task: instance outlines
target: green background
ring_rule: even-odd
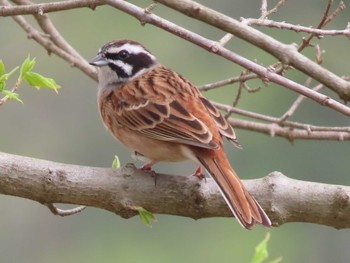
[[[195,221],[191,219],[173,216],[157,215],[158,221],[150,230],[137,217],[126,220],[103,210],[89,208],[79,214],[64,218],[53,216],[46,207],[31,201],[9,196],[0,196],[0,262],[53,262],[250,262],[254,248],[264,237],[267,230],[257,226],[253,231],[245,231],[231,218],[214,218]],[[54,56],[50,56],[21,30],[11,18],[0,18],[1,56],[8,70],[20,64],[29,53],[38,60],[35,71],[53,78],[62,86],[59,95],[47,90],[37,91],[24,85],[18,90],[25,105],[10,101],[0,108],[0,151],[66,163],[104,167],[110,167],[114,155],[118,154],[123,165],[131,161],[130,154],[107,133],[100,120],[96,104],[96,83],[75,68]],[[87,59],[93,58],[102,44],[115,39],[131,39],[141,42],[156,55],[161,62],[179,72],[197,85],[205,84],[241,74],[241,68],[151,25],[141,26],[136,19],[110,7],[100,7],[95,10],[85,9],[49,14],[53,21],[64,37]],[[327,183],[349,185],[349,142],[297,141],[292,144],[286,140],[237,129],[238,138],[244,149],[238,151],[227,144],[226,148],[232,164],[242,178],[256,178],[264,176],[273,171],[279,171],[293,178]],[[350,262],[350,230],[337,230],[324,226],[299,223],[291,223],[271,230],[269,248],[271,259],[282,256],[284,262]],[[294,100],[297,94],[272,84],[257,93],[244,93],[239,104],[241,108],[280,117]],[[322,16],[326,1],[298,1],[288,2],[272,19],[306,25],[317,25]],[[326,49],[324,66],[341,76],[349,73],[349,39],[338,37],[326,37],[318,42]],[[311,101],[305,101],[291,119],[317,125],[348,126],[350,120]],[[259,17],[260,1],[207,1],[201,2],[237,19],[241,17]],[[159,6],[156,13],[211,39],[219,39],[225,33]],[[271,56],[238,39],[234,39],[228,46],[236,52],[266,65],[276,61]],[[231,103],[237,91],[237,84],[204,94],[210,98],[225,103]],[[189,163],[162,164],[156,167],[158,172],[186,174],[193,172],[194,165]],[[290,31],[259,28],[285,43],[300,42],[302,35]],[[349,16],[349,9],[343,12],[328,28],[345,29]],[[307,77],[292,70],[287,76],[302,84]],[[315,51],[311,48],[304,52],[313,59]],[[151,2],[145,1],[133,1],[145,7]],[[262,83],[255,81],[249,83],[253,88]],[[338,97],[329,91],[324,90],[325,94]]]

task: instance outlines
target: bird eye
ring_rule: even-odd
[[[124,50],[120,51],[118,54],[118,58],[122,60],[124,60],[130,56],[128,55],[130,55],[128,51]]]

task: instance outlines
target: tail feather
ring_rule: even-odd
[[[251,229],[256,222],[267,227],[271,227],[271,221],[258,203],[250,194],[246,189],[235,172],[231,167],[223,150],[220,154],[210,155],[197,155],[198,159],[218,185],[221,192],[225,200],[235,217],[244,228]],[[224,159],[217,156],[225,157]],[[221,149],[217,150],[221,152]]]

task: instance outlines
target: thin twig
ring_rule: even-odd
[[[233,35],[229,33],[225,34],[225,36],[221,38],[218,42],[221,46],[225,46],[233,37]]]
[[[282,127],[274,123],[268,124],[251,121],[239,119],[229,118],[228,120],[231,125],[236,129],[241,129],[248,130],[265,134],[274,137],[276,136],[284,138],[292,142],[297,139],[302,140],[325,140],[346,141],[350,141],[350,132],[336,131],[324,131],[312,130],[312,128],[307,125],[302,129],[292,129],[288,127]]]
[[[293,115],[296,110],[300,105],[305,98],[305,96],[301,95],[297,97],[297,98],[291,106],[280,118],[280,122],[283,122],[288,118]],[[324,86],[321,84],[320,84],[313,88],[313,90],[318,91]]]
[[[12,6],[6,5],[0,6],[0,16],[7,16],[37,14],[41,15],[42,14],[52,12],[62,11],[85,7],[95,9],[97,6],[104,5],[104,0],[67,0],[65,1],[53,2],[19,6]]]
[[[243,116],[263,121],[268,122],[267,127],[272,124],[276,124],[282,127],[287,127],[295,129],[300,129],[316,131],[333,132],[339,132],[350,133],[350,126],[348,127],[330,127],[318,126],[300,123],[296,122],[288,121],[281,122],[279,118],[274,117],[262,114],[241,109],[224,104],[212,101],[213,105],[214,105],[219,109],[224,110],[222,111],[234,113]]]
[[[73,215],[78,213],[82,211],[87,207],[85,206],[80,206],[70,209],[61,209],[57,208],[54,204],[50,203],[46,204],[45,204],[54,215],[63,216],[61,217]]]
[[[262,0],[260,11],[261,11],[261,17],[267,17],[267,0]]]
[[[339,30],[324,30],[315,28],[307,27],[299,25],[295,25],[290,23],[273,21],[274,20],[263,19],[248,18],[241,21],[243,21],[248,25],[252,26],[253,25],[260,26],[273,27],[271,28],[286,29],[291,30],[297,32],[303,32],[312,34],[320,36],[327,36],[325,35],[331,36],[342,35],[346,36],[350,36],[350,31],[349,29]]]
[[[336,9],[335,10],[331,15],[327,16],[326,21],[325,19],[324,25],[326,25],[330,22],[337,16],[339,15],[339,13],[343,11],[346,7],[343,1],[340,1]],[[329,1],[333,2],[330,0],[329,0]]]
[[[280,0],[273,8],[265,12],[263,18],[267,18],[270,15],[276,12],[277,12],[278,8],[279,8],[284,5],[287,1],[288,0]]]
[[[12,93],[15,93],[18,89],[20,85],[20,82],[18,81],[16,81],[15,85],[11,90]],[[8,101],[9,97],[10,96],[5,95],[7,96],[4,96],[4,97],[0,99],[0,106],[1,106]]]
[[[199,86],[199,89],[203,91],[207,91],[209,90],[218,88],[223,86],[228,85],[239,82],[243,82],[252,79],[257,78],[257,75],[253,73],[248,73],[250,74],[242,74],[239,76],[232,77],[227,79],[223,80],[208,84],[206,84]]]
[[[328,16],[332,2],[333,2],[332,0],[328,0],[327,3],[323,16],[317,27],[317,29],[321,29],[322,28],[327,24],[340,12],[340,7],[339,9],[340,3],[338,6],[335,12],[331,15],[332,19],[329,19],[329,16]],[[301,44],[299,45],[298,50],[300,52],[306,47],[310,45],[311,40],[317,35],[313,33],[306,39],[303,38],[303,40]]]

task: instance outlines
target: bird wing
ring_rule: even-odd
[[[192,114],[188,107],[191,103],[192,106],[197,104],[201,108],[205,108],[199,97],[200,93],[176,74],[169,77],[169,71],[166,72],[150,74],[146,77],[142,76],[137,80],[114,91],[108,97],[109,102],[115,111],[114,117],[118,123],[122,126],[154,139],[179,143],[210,149],[216,149],[220,146],[213,139],[213,135],[208,127],[199,117]],[[177,79],[171,80],[174,78],[181,78]]]
[[[227,138],[232,144],[238,148],[242,148],[238,141],[235,133],[233,129],[226,119],[225,119],[215,106],[208,100],[204,97],[200,97],[200,98],[202,102],[205,106],[216,123],[221,135]]]

